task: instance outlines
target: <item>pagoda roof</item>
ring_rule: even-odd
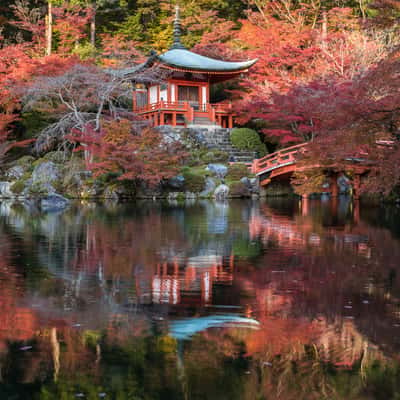
[[[162,54],[157,57],[161,63],[173,68],[193,71],[210,72],[223,72],[228,73],[239,72],[247,69],[256,63],[258,59],[240,62],[229,62],[206,57],[183,48],[172,48],[172,49]]]

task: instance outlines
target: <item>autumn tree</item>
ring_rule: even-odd
[[[87,168],[93,172],[95,177],[111,173],[117,174],[119,180],[125,180],[132,181],[137,183],[141,181],[154,185],[177,174],[186,155],[181,144],[177,142],[170,142],[164,139],[161,133],[151,129],[142,129],[138,131],[132,121],[125,119],[104,121],[102,129],[97,132],[89,127],[82,131],[74,129],[67,139],[80,145],[77,150],[81,150],[90,156],[86,158]]]

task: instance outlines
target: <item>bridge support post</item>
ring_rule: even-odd
[[[359,199],[355,199],[353,205],[353,223],[357,225],[360,221],[360,203]]]
[[[355,174],[353,180],[353,196],[354,200],[358,200],[359,199],[360,183],[360,176],[359,174]]]

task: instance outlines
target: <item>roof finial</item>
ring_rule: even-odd
[[[185,49],[185,47],[181,42],[180,38],[181,34],[180,14],[180,10],[178,5],[176,5],[175,10],[174,30],[173,31],[174,40],[171,49]]]

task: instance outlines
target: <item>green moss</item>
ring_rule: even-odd
[[[26,185],[26,183],[31,177],[31,176],[30,172],[26,172],[21,178],[14,182],[10,189],[15,194],[21,194],[24,189]]]
[[[31,156],[27,155],[16,160],[15,165],[23,167],[29,169],[33,169],[33,163],[35,160],[35,158]]]
[[[247,128],[236,128],[232,130],[230,137],[232,144],[236,147],[243,150],[256,151],[259,157],[264,156],[267,152],[266,146],[261,140],[259,134],[255,131],[251,129]]]
[[[25,185],[26,181],[19,179],[12,185],[10,189],[15,194],[21,194],[25,187]]]
[[[251,174],[247,165],[245,164],[239,163],[235,163],[228,166],[228,172],[226,176],[226,180],[229,181],[238,181],[243,177],[247,177],[251,175]]]
[[[65,162],[66,158],[65,154],[62,152],[58,151],[55,151],[45,154],[41,160],[44,160],[53,162],[57,164],[61,164]]]

